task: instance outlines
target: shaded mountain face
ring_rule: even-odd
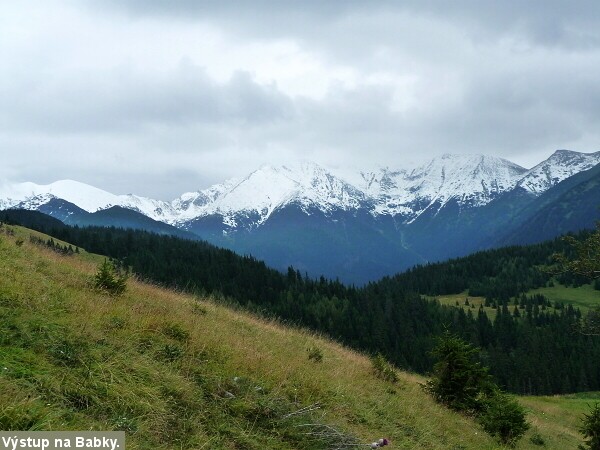
[[[313,163],[281,166],[263,166],[242,179],[232,179],[204,190],[186,193],[169,203],[133,195],[115,195],[75,181],[61,181],[45,186],[26,183],[10,186],[0,193],[0,208],[15,207],[43,211],[67,223],[122,226],[158,230],[156,223],[163,223],[241,253],[249,253],[280,269],[292,265],[314,276],[323,275],[359,284],[402,270],[415,264],[457,256],[508,241],[519,241],[519,230],[532,217],[559,197],[546,194],[561,185],[561,189],[571,190],[561,183],[590,169],[600,162],[600,152],[589,154],[559,150],[546,160],[528,170],[504,159],[480,155],[444,155],[419,166],[398,169],[386,168],[368,172],[333,172]],[[560,213],[554,213],[544,224],[549,234]],[[138,216],[125,218],[126,211],[137,212]],[[588,191],[582,190],[572,196],[581,196]]]
[[[134,210],[119,206],[114,206],[91,213],[84,211],[76,214],[72,214],[63,221],[66,224],[86,227],[89,226],[114,227],[128,229],[143,230],[162,235],[176,236],[181,238],[193,240],[199,240],[198,236],[163,222],[157,221]]]
[[[201,239],[196,235],[168,224],[154,220],[139,212],[119,206],[114,206],[91,213],[74,204],[52,196],[48,202],[42,204],[35,208],[26,208],[27,202],[21,202],[9,211],[30,211],[39,212],[58,220],[63,224],[75,226],[89,226],[112,227],[149,231],[158,234],[175,236],[186,239],[196,240]]]
[[[600,165],[596,165],[590,169],[574,175],[546,191],[527,205],[512,221],[504,233],[499,233],[499,238],[492,244],[497,245],[537,243],[565,233],[594,228],[596,221],[600,219]]]

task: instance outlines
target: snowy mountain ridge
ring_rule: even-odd
[[[481,155],[457,155],[445,154],[421,166],[408,170],[395,171],[386,168],[377,173],[364,174],[365,185],[362,187],[378,200],[375,210],[375,214],[406,215],[410,220],[434,205],[439,209],[454,198],[463,206],[482,206],[513,187],[528,170],[505,159]]]
[[[240,217],[252,217],[253,226],[260,226],[277,210],[291,204],[297,205],[307,214],[316,209],[327,215],[339,210],[348,211],[367,210],[374,216],[382,215],[399,216],[404,222],[410,222],[427,210],[436,211],[453,200],[462,208],[483,206],[504,192],[517,188],[523,189],[531,195],[537,196],[564,179],[600,163],[600,153],[582,153],[564,150],[558,150],[546,160],[528,170],[505,159],[481,155],[443,155],[419,166],[400,169],[383,168],[374,171],[348,175],[328,170],[312,162],[274,167],[266,164],[242,179],[232,179],[199,191],[185,193],[171,202],[156,200],[131,194],[115,195],[89,185],[70,180],[63,180],[47,185],[39,185],[29,182],[0,187],[0,209],[13,207],[36,209],[54,198],[65,200],[89,212],[119,206],[137,211],[153,219],[183,227],[186,223],[199,217],[218,216],[231,228],[238,226]]]
[[[29,182],[22,183],[6,186],[0,190],[0,209],[12,208],[35,209],[53,199],[61,199],[72,203],[88,212],[94,212],[114,206],[120,206],[137,211],[157,220],[176,214],[170,203],[129,194],[125,195],[116,195],[89,185],[72,180],[62,180],[46,185],[39,185]]]
[[[600,162],[600,152],[590,153],[582,153],[566,150],[556,150],[549,158],[530,169],[518,182],[518,186],[535,195],[539,195],[559,182],[576,174],[582,171],[591,169]]]

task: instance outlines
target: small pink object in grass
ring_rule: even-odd
[[[378,441],[371,444],[370,447],[374,449],[383,447],[389,444],[389,442],[386,438],[382,438],[378,440]]]

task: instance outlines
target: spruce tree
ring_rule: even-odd
[[[443,403],[453,409],[475,415],[487,433],[495,437],[503,444],[513,446],[528,429],[529,425],[526,421],[524,408],[507,394],[503,393],[493,381],[486,368],[481,365],[477,360],[478,349],[465,342],[459,338],[447,332],[438,339],[438,344],[431,353],[440,360],[435,364],[433,378],[426,383],[425,388],[438,402]]]
[[[433,378],[426,383],[426,390],[431,393],[438,402],[445,404],[453,410],[472,412],[481,409],[480,399],[482,393],[492,392],[494,386],[487,370],[477,360],[478,350],[461,339],[447,332],[439,338],[436,346],[431,354],[439,360],[434,366]]]
[[[572,236],[568,236],[562,239],[571,247],[575,254],[575,257],[569,258],[563,253],[553,255],[558,262],[561,271],[593,280],[600,277],[600,222],[598,222],[596,229],[593,233],[589,235],[586,239],[579,241]]]
[[[101,265],[99,266],[94,278],[95,287],[107,292],[112,295],[120,295],[125,292],[127,276],[118,271],[114,263],[105,259]]]
[[[589,414],[584,414],[580,431],[585,438],[585,446],[580,446],[579,449],[600,450],[600,404],[596,403],[594,407],[591,410]]]

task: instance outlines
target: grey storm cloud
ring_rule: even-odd
[[[322,28],[323,23],[329,24],[341,21],[348,17],[367,16],[371,14],[408,14],[413,17],[431,17],[450,22],[479,37],[500,34],[522,34],[539,43],[547,45],[584,46],[598,46],[597,24],[600,17],[600,4],[592,0],[582,0],[575,3],[562,0],[536,0],[525,2],[518,0],[495,1],[457,0],[451,3],[441,0],[381,0],[373,3],[360,0],[330,1],[305,0],[301,2],[290,0],[259,0],[251,2],[239,1],[226,2],[220,1],[174,0],[114,0],[113,5],[135,15],[170,15],[185,19],[196,18],[211,18],[237,24],[251,30],[265,34],[296,33],[310,39],[312,28],[308,22],[316,23],[318,28]],[[368,42],[370,36],[359,36]]]
[[[291,114],[292,107],[290,99],[273,87],[256,84],[247,72],[236,71],[226,83],[218,83],[207,76],[204,70],[184,63],[165,74],[155,76],[126,68],[101,72],[77,71],[66,74],[53,81],[28,76],[3,85],[0,89],[0,95],[11,107],[0,110],[0,124],[5,128],[23,129],[32,131],[41,130],[50,133],[96,131],[137,131],[142,127],[152,124],[179,126],[195,123],[215,124],[226,122],[257,126],[264,122],[280,120]]]
[[[494,154],[528,166],[548,156],[556,148],[597,151],[600,137],[600,3],[588,1],[454,1],[274,1],[258,0],[253,2],[125,0],[111,1],[30,0],[0,6],[0,99],[0,146],[4,162],[0,170],[1,179],[42,182],[71,177],[116,192],[132,192],[166,198],[233,176],[241,176],[263,163],[283,163],[289,159],[308,158],[329,165],[400,165],[407,156],[429,157],[446,152]]]

